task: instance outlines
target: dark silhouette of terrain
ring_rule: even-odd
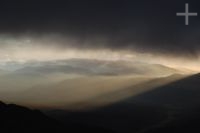
[[[156,88],[151,91],[144,93],[135,97],[133,97],[126,100],[149,104],[170,106],[176,108],[190,108],[195,107],[200,105],[200,74],[196,74],[185,78],[164,86]]]
[[[23,107],[11,104],[9,105],[0,102],[0,121],[1,129],[4,133],[9,132],[30,132],[28,133],[37,132],[57,132],[61,133],[65,132],[69,133],[70,132],[75,133],[79,132],[96,133],[107,133],[113,131],[120,133],[187,133],[200,132],[200,83],[200,74],[196,74],[163,86],[149,90],[149,91],[144,93],[137,96],[130,97],[117,103],[104,107],[96,109],[85,111],[75,112],[71,112],[62,110],[58,110],[44,111],[48,116],[45,115],[39,111],[35,110],[31,110]],[[160,80],[155,80],[156,83]]]
[[[68,122],[68,123],[63,124],[45,115],[41,112],[37,110],[30,110],[30,109],[12,104],[5,104],[2,102],[0,102],[0,132],[5,133],[54,133],[78,133],[82,132],[93,133],[112,133],[112,132],[101,128],[86,126],[88,125],[81,125],[73,123]]]
[[[117,104],[119,105],[108,106],[110,107],[100,109],[81,112],[69,112],[58,110],[49,112],[45,112],[54,118],[63,122],[64,123],[70,120],[76,123],[82,123],[93,126],[98,126],[104,128],[109,129],[118,133],[134,133],[143,129],[147,127],[154,126],[152,125],[158,124],[164,120],[167,116],[167,115],[162,108],[150,106],[142,105],[131,104],[133,105],[127,104]]]
[[[82,112],[74,112],[56,111],[48,112],[49,115],[64,122],[68,120],[81,123],[86,123],[90,125],[100,126],[106,128],[108,128],[120,133],[177,133],[200,132],[200,74],[196,74],[163,86],[156,88],[144,93],[137,96],[130,97],[124,100],[109,106],[103,108]]]
[[[142,94],[136,97],[129,99],[130,100],[134,100],[137,102],[141,103],[145,103],[149,105],[164,106],[168,112],[168,116],[166,120],[156,126],[151,128],[144,133],[177,133],[200,132],[200,83],[200,74],[196,74],[176,82],[167,85],[162,87],[157,88],[147,93]]]

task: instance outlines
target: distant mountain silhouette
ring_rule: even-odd
[[[175,112],[174,116],[169,116],[172,118],[170,118],[164,122],[152,127],[147,130],[146,130],[142,133],[199,133],[200,131],[200,126],[199,128],[200,122],[200,107],[195,108],[197,109],[193,109],[189,111],[183,111],[183,110],[179,112]]]
[[[137,96],[131,97],[114,105],[112,105],[113,107],[108,107],[105,108],[106,111],[110,108],[115,109],[113,108],[114,106],[116,108],[120,108],[124,104],[128,104],[129,107],[136,105],[145,105],[150,107],[148,108],[155,107],[159,107],[164,109],[159,111],[162,112],[166,114],[167,115],[165,119],[156,124],[152,126],[147,126],[143,129],[138,132],[141,133],[177,133],[200,132],[200,93],[200,74],[196,74],[185,78],[157,88],[155,88],[151,90],[141,94]],[[146,113],[149,113],[149,110],[147,109]],[[158,116],[153,116],[156,117]]]
[[[68,120],[71,120],[76,122],[85,123],[112,129],[117,132],[122,133],[183,133],[187,133],[200,132],[200,127],[199,129],[200,121],[200,74],[196,74],[173,82],[166,85],[149,90],[139,95],[128,98],[114,104],[101,108],[84,112],[73,112],[71,113],[63,111],[59,111],[49,114],[55,118],[62,120],[64,122]],[[154,80],[154,82],[158,82],[161,80]],[[180,75],[172,75],[171,77],[178,76]]]
[[[114,105],[104,108],[93,110],[81,112],[70,112],[63,110],[64,111],[60,110],[45,112],[49,115],[54,118],[63,122],[63,123],[67,123],[70,120],[74,122],[88,124],[88,125],[99,126],[108,129],[112,130],[118,133],[136,133],[141,130],[158,124],[165,120],[167,116],[167,114],[163,108],[151,106],[133,104],[119,103],[121,104]]]
[[[135,97],[130,98],[129,100],[134,101],[145,103],[157,105],[162,105],[171,106],[175,108],[179,108],[177,107],[184,108],[195,107],[199,105],[200,105],[200,74],[196,74],[185,78],[181,80],[179,80],[167,85],[153,89],[152,90],[142,94]]]
[[[176,82],[166,85],[162,87],[156,88],[153,90],[145,93],[133,98],[128,99],[133,100],[140,103],[144,103],[150,105],[163,106],[165,107],[167,112],[168,112],[168,118],[163,122],[145,131],[144,133],[189,133],[200,132],[200,96],[200,74],[196,74]]]
[[[61,133],[65,132],[69,133],[77,133],[81,132],[94,133],[110,133],[110,130],[115,131],[121,133],[187,133],[200,132],[200,127],[199,129],[200,121],[200,74],[196,74],[185,78],[179,79],[166,85],[165,84],[161,86],[150,89],[141,94],[134,96],[128,98],[114,104],[97,109],[80,112],[73,112],[57,110],[45,112],[48,116],[45,115],[39,111],[35,110],[31,110],[17,105],[0,103],[0,121],[1,129],[3,133],[8,132],[30,132],[28,133],[37,132],[57,132]],[[154,84],[153,81],[157,84],[163,80],[155,80],[149,81],[148,86]],[[164,80],[175,77],[179,77],[181,75],[173,75]],[[131,93],[131,88],[128,88],[126,91]]]
[[[68,122],[66,126],[66,123],[65,125],[45,115],[41,112],[37,110],[31,110],[27,108],[20,106],[12,104],[6,104],[2,102],[0,102],[0,132],[5,133],[78,133],[82,132],[93,133],[112,133],[111,131],[105,130],[100,128],[87,126],[85,125],[81,125],[73,123]]]

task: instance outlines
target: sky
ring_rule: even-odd
[[[18,0],[13,1],[1,0],[0,5],[0,81],[1,100],[8,101],[12,100],[15,104],[18,101],[25,102],[29,105],[33,104],[46,106],[52,104],[52,102],[61,104],[79,102],[92,97],[116,91],[116,89],[125,89],[129,86],[133,86],[140,81],[144,86],[135,89],[149,89],[152,87],[145,81],[154,78],[161,78],[171,75],[178,76],[175,74],[191,74],[200,73],[200,0],[96,0],[26,0],[22,1]],[[189,17],[189,25],[185,26],[185,18],[176,16],[176,12],[185,12],[185,3],[189,3],[189,11],[199,13],[197,17]],[[164,80],[157,82],[160,85],[166,84],[165,77]],[[180,80],[169,76],[170,82]]]
[[[161,63],[168,64],[165,62],[172,61],[167,65],[176,64],[173,66],[178,66],[187,65],[196,69],[199,67],[200,49],[200,33],[200,16],[190,18],[189,26],[185,26],[184,17],[177,17],[176,12],[185,12],[185,3],[189,3],[189,11],[200,13],[200,2],[197,0],[156,0],[152,1],[146,0],[98,0],[68,0],[62,1],[54,0],[44,1],[30,0],[28,1],[2,1],[0,5],[0,59],[6,61],[15,60],[19,61],[39,59],[47,60],[48,59],[58,59],[78,57],[92,58],[93,57],[105,59],[109,58],[112,59],[133,59],[137,58],[138,60],[149,61],[149,59],[154,63]]]

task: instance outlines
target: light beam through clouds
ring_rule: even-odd
[[[42,37],[18,37],[0,36],[0,89],[0,98],[8,102],[13,102],[31,107],[48,108],[62,108],[73,109],[90,108],[94,106],[104,106],[118,101],[147,91],[166,84],[173,82],[182,78],[185,73],[187,75],[200,72],[200,59],[198,54],[194,59],[187,55],[181,56],[177,56],[173,54],[168,54],[149,50],[148,52],[142,52],[137,50],[137,49],[125,47],[120,49],[114,49],[107,47],[102,43],[102,47],[88,47],[100,41],[87,42],[86,48],[80,48],[79,46],[84,45],[86,42],[77,41],[71,38],[53,37],[48,36]],[[184,74],[177,77],[166,77],[175,74]],[[106,97],[118,95],[119,90],[120,91],[119,95],[110,99]],[[158,78],[158,82],[153,79]],[[92,98],[94,102],[89,102]],[[103,99],[98,100],[99,96]],[[152,80],[156,81],[151,83]]]

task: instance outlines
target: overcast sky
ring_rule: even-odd
[[[104,49],[121,50],[125,49],[132,50],[144,53],[148,52],[191,58],[198,58],[200,47],[200,15],[198,17],[190,17],[190,26],[185,26],[184,17],[177,17],[176,12],[185,12],[185,3],[189,3],[190,12],[196,12],[200,13],[200,4],[199,0],[150,0],[70,0],[60,1],[56,0],[52,1],[51,0],[45,1],[30,0],[28,1],[17,1],[11,2],[5,1],[0,3],[0,27],[1,41],[7,39],[15,39],[29,37],[41,41],[48,40],[58,42],[54,43],[55,47],[61,47],[65,46],[83,49]],[[46,43],[41,43],[39,44],[47,46],[52,44]],[[5,48],[5,43],[1,43]],[[15,43],[10,44],[15,46]]]

